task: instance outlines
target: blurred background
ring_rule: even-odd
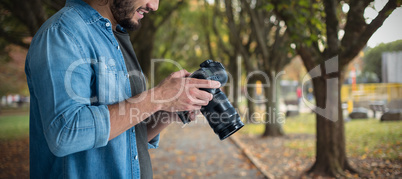
[[[184,68],[191,72],[197,70],[200,63],[207,59],[211,59],[222,62],[230,75],[229,82],[223,88],[233,105],[238,109],[246,126],[233,137],[231,145],[236,144],[241,152],[237,154],[261,173],[254,177],[315,177],[319,175],[331,177],[401,178],[402,146],[402,22],[401,0],[386,1],[382,0],[369,1],[347,0],[342,1],[328,0],[321,1],[313,0],[179,0],[175,1],[160,1],[159,11],[145,15],[141,29],[130,33],[133,45],[148,82],[149,89],[171,73]],[[25,58],[31,40],[43,22],[64,6],[66,0],[39,0],[21,1],[1,0],[0,6],[0,178],[29,177],[29,94],[24,71]],[[206,175],[183,169],[173,173],[154,164],[155,178],[167,176],[183,178],[190,177],[214,176],[213,172]],[[337,57],[334,73],[328,72],[309,80],[305,80],[314,69],[324,69],[324,62]],[[333,121],[326,120],[326,114],[313,113],[317,108],[329,109]],[[340,80],[335,88],[330,88],[327,81],[330,77]],[[155,160],[162,155],[152,152],[151,157]],[[249,169],[237,177],[245,177]],[[173,160],[174,165],[185,164]],[[327,104],[327,99],[338,99]]]

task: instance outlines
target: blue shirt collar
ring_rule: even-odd
[[[97,11],[88,4],[82,0],[67,0],[65,6],[68,7],[73,7],[78,13],[86,23],[92,23],[99,20],[100,19],[106,19]]]
[[[91,23],[96,21],[100,19],[106,19],[97,11],[88,4],[82,0],[67,0],[65,6],[68,7],[72,7],[77,10],[77,11],[86,23]],[[118,24],[116,28],[118,28],[118,30],[122,32],[127,33],[127,31],[122,27]]]

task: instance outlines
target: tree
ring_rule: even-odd
[[[160,7],[156,13],[151,13],[146,15],[141,21],[141,28],[136,31],[130,32],[130,37],[135,51],[140,64],[145,75],[148,76],[150,75],[150,68],[156,33],[164,23],[166,23],[174,12],[182,7],[186,4],[186,0],[181,0],[176,2],[168,1],[160,1]]]
[[[27,95],[28,91],[24,69],[25,56],[20,56],[27,53],[31,37],[35,34],[45,20],[49,17],[64,5],[64,0],[56,0],[52,1],[48,0],[33,0],[22,3],[18,1],[6,0],[0,1],[0,79],[1,83],[0,88],[0,96],[1,96],[11,93],[17,93]]]
[[[213,4],[208,3],[203,0],[193,1],[172,14],[169,20],[159,28],[164,29],[156,33],[154,50],[152,56],[159,59],[169,59],[175,61],[182,67],[190,72],[197,70],[199,68],[199,64],[207,59],[211,59],[223,62],[225,62],[225,56],[221,56],[219,49],[216,45],[216,37],[212,32],[212,27],[211,22],[213,18],[212,12],[213,8]],[[161,80],[173,71],[178,70],[178,69],[173,63],[158,63],[160,62],[154,64],[157,70],[156,74],[155,81]]]
[[[249,14],[251,31],[253,35],[254,42],[257,44],[254,53],[248,53],[251,54],[255,54],[258,59],[262,59],[258,61],[259,70],[263,71],[269,79],[265,79],[265,83],[270,85],[264,89],[266,99],[267,99],[266,105],[265,126],[265,130],[262,136],[264,137],[269,136],[282,136],[284,133],[281,125],[278,121],[277,98],[276,91],[278,78],[280,78],[280,71],[290,62],[291,56],[290,38],[286,32],[287,31],[283,21],[279,20],[274,14],[271,8],[259,8],[267,5],[265,1],[259,0],[255,1],[255,6],[251,4],[251,2],[247,0],[242,0],[242,6],[246,11]]]
[[[381,62],[382,57],[382,53],[387,52],[398,51],[402,51],[402,40],[399,40],[385,44],[383,43],[379,45],[378,46],[368,50],[363,58],[364,62],[364,65],[363,72],[371,72],[376,74],[378,78],[382,81],[382,60]]]
[[[66,0],[33,0],[22,3],[18,1],[6,0],[0,2],[0,10],[1,16],[0,21],[1,25],[0,30],[0,61],[6,65],[10,58],[7,57],[9,53],[10,48],[6,48],[11,44],[18,45],[25,49],[29,49],[30,38],[33,37],[42,24],[52,15],[64,6]],[[142,22],[143,27],[139,30],[132,33],[133,46],[134,46],[145,74],[148,74],[150,65],[151,56],[155,40],[154,38],[157,31],[169,18],[171,14],[184,5],[186,1],[182,1],[174,2],[164,1],[160,3],[161,9],[156,13],[150,14],[145,17]],[[12,91],[12,88],[2,88],[2,91]]]
[[[265,115],[265,131],[262,136],[279,136],[283,135],[282,125],[277,120],[278,113],[275,92],[277,78],[276,74],[283,69],[286,64],[290,62],[290,39],[286,33],[286,29],[283,24],[279,19],[275,18],[272,9],[266,9],[262,8],[267,2],[260,0],[253,1],[254,4],[247,0],[233,1],[225,0],[225,12],[227,20],[227,27],[229,30],[230,43],[235,53],[241,55],[244,60],[244,65],[248,74],[255,74],[249,78],[247,85],[255,85],[257,81],[261,81],[266,84],[264,89],[266,110]],[[248,119],[253,117],[255,101],[249,98],[254,98],[254,89],[249,87],[247,91],[248,103]],[[234,10],[234,8],[239,10]]]
[[[344,170],[356,171],[350,166],[346,156],[345,143],[344,121],[342,115],[340,97],[340,90],[326,90],[329,89],[341,89],[341,82],[343,77],[342,72],[347,64],[358,54],[365,45],[374,32],[378,29],[395,8],[401,5],[401,0],[390,0],[379,13],[378,16],[369,23],[367,23],[363,15],[365,9],[369,6],[372,1],[368,1],[352,0],[339,2],[334,0],[313,1],[303,0],[293,1],[287,0],[283,1],[273,0],[276,13],[285,21],[288,28],[288,32],[296,44],[296,51],[300,55],[307,70],[310,71],[321,64],[322,75],[312,79],[317,107],[327,110],[322,113],[316,115],[317,122],[316,161],[309,171],[315,173],[336,176],[343,175]],[[338,57],[338,70],[325,72],[325,67],[324,62],[334,57]],[[345,14],[339,10],[343,3],[347,3],[351,9]],[[331,79],[339,79],[334,83],[330,83],[326,80]],[[344,33],[343,38],[338,35],[341,29]],[[328,100],[330,103],[326,106]]]
[[[0,2],[0,10],[1,16],[0,20],[1,24],[0,33],[0,38],[7,44],[13,44],[18,45],[25,48],[29,48],[29,42],[25,39],[28,37],[33,37],[42,24],[53,14],[58,10],[62,8],[66,0],[34,0],[26,1],[22,3],[18,1],[4,0]]]

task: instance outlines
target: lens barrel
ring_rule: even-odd
[[[206,118],[209,124],[216,134],[219,136],[220,140],[223,140],[231,135],[237,131],[244,126],[243,122],[241,120],[239,115],[236,110],[231,104],[225,94],[221,90],[217,89],[213,95],[213,100],[210,101],[208,105],[201,108],[201,112]]]

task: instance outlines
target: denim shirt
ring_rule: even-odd
[[[107,105],[118,103],[131,97],[129,77],[119,45],[113,34],[111,22],[102,16],[90,6],[81,0],[67,0],[66,6],[45,22],[34,37],[27,55],[25,70],[31,98],[30,111],[30,178],[140,178],[140,172],[135,133],[134,127],[109,141],[110,127],[110,117]],[[159,140],[159,135],[148,143],[148,148],[157,148]]]

